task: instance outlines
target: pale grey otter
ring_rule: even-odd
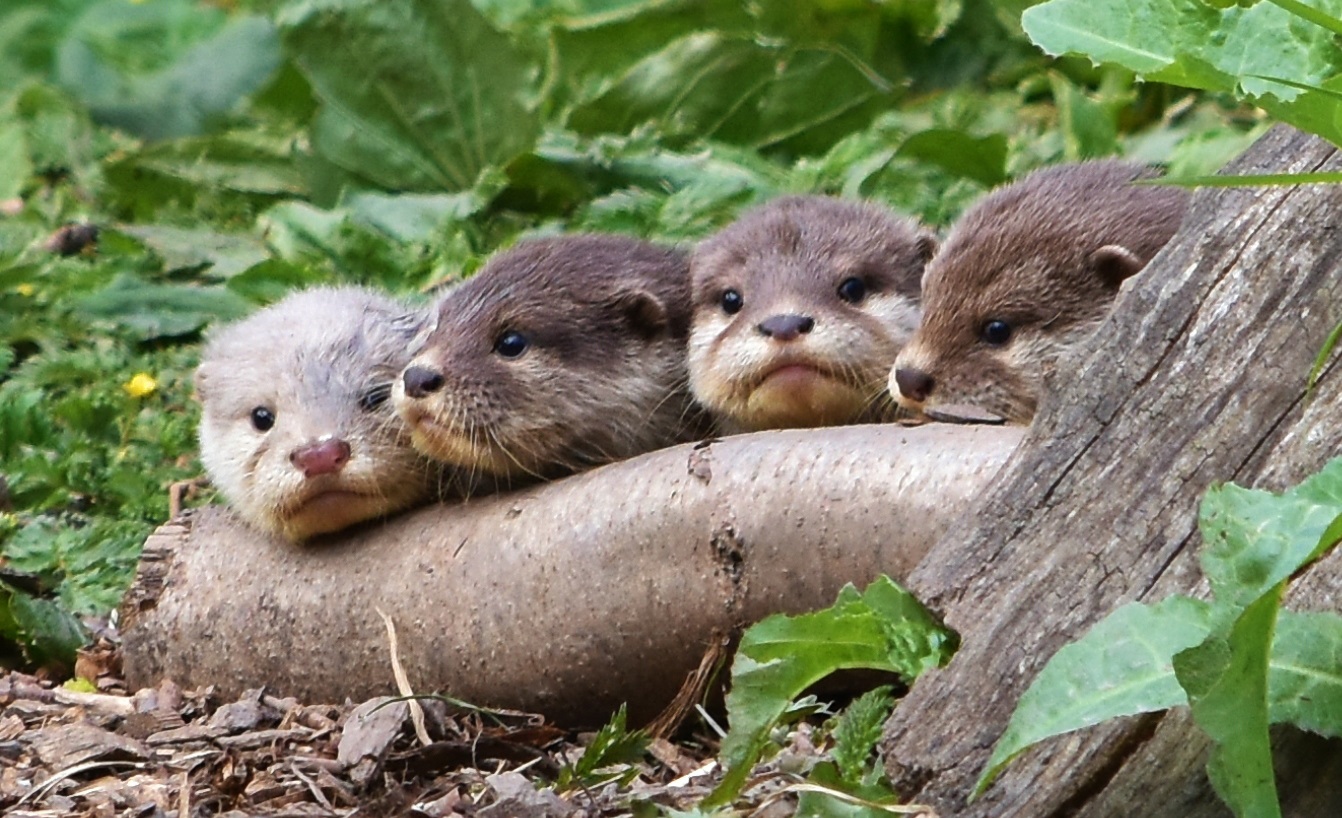
[[[1087,338],[1107,315],[1123,281],[1141,270],[1177,231],[1188,203],[1188,192],[1170,186],[1132,185],[1132,181],[1157,175],[1150,167],[1109,159],[1042,169],[981,199],[956,222],[922,281],[923,313],[921,327],[899,355],[889,379],[889,390],[905,408],[932,414],[958,405],[1014,423],[1027,424],[1034,416],[1046,376],[1064,352]]]
[[[820,196],[784,197],[751,211],[697,246],[691,264],[695,312],[689,347],[689,373],[694,394],[727,432],[892,420],[895,408],[886,391],[886,380],[899,350],[912,334],[919,319],[919,282],[925,265],[936,249],[935,237],[912,220],[899,217],[875,205]]]
[[[422,453],[476,474],[509,481],[552,478],[699,437],[706,431],[686,385],[684,347],[689,325],[689,283],[685,253],[632,238],[610,235],[576,235],[525,241],[491,259],[481,271],[442,298],[433,311],[433,328],[394,387],[394,405],[413,433],[414,444]]]
[[[389,405],[392,382],[410,359],[408,348],[425,323],[426,314],[381,294],[356,287],[322,287],[294,293],[275,304],[210,333],[195,378],[196,394],[202,405],[199,438],[202,461],[214,485],[247,522],[292,540],[301,540],[393,512],[432,498],[439,487],[442,469],[419,455],[411,446],[409,433]]]

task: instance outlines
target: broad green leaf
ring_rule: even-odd
[[[813,683],[838,670],[864,668],[893,672],[910,682],[927,669],[945,664],[955,647],[955,636],[941,628],[913,597],[883,576],[861,593],[850,585],[844,588],[832,608],[793,617],[778,615],[762,620],[744,633],[733,664],[731,690],[725,699],[731,726],[722,743],[720,759],[728,773],[704,804],[721,806],[735,797],[767,741],[768,732],[796,696]]]
[[[1301,613],[1281,611],[1277,624],[1268,678],[1269,716],[1272,723],[1286,723],[1330,737],[1342,736],[1342,618],[1331,612]]]
[[[1214,606],[1218,627],[1239,618],[1244,610],[1335,543],[1342,529],[1342,458],[1328,463],[1322,471],[1280,495],[1226,484],[1214,487],[1206,493],[1201,508],[1199,525],[1207,544],[1200,561],[1214,592]]]
[[[1058,114],[1058,125],[1064,138],[1067,159],[1073,161],[1109,156],[1118,152],[1117,129],[1114,115],[1101,103],[1091,99],[1079,88],[1062,75],[1056,72],[1049,75]]]
[[[1156,711],[1183,704],[1188,700],[1176,677],[1171,662],[1175,653],[1198,644],[1210,633],[1211,611],[1207,603],[1175,595],[1153,606],[1133,602],[1114,611],[1078,640],[1059,649],[1039,673],[1019,701],[1003,735],[997,743],[975,787],[975,794],[983,793],[1003,767],[1024,750],[1043,739],[1091,726],[1116,717]]]
[[[1006,181],[1007,138],[1000,134],[977,137],[962,131],[940,128],[935,128],[912,135],[898,147],[897,155],[921,160],[940,166],[952,174],[973,180],[986,187],[992,187]]]
[[[0,201],[11,199],[17,196],[27,182],[33,171],[24,130],[18,122],[0,120]]]
[[[87,634],[76,618],[52,601],[33,597],[0,583],[0,603],[7,607],[8,619],[12,623],[16,638],[28,659],[39,666],[54,664],[68,669],[73,668],[76,651],[88,642]]]
[[[310,83],[322,109],[311,127],[314,151],[351,174],[381,188],[410,191],[455,191],[471,187],[488,166],[502,166],[531,147],[541,129],[527,102],[536,90],[538,63],[491,26],[467,0],[408,0],[389,4],[380,0],[305,0],[289,6],[281,17],[284,45]]]
[[[1082,54],[1096,61],[1124,66],[1149,80],[1222,92],[1239,93],[1284,121],[1337,142],[1342,141],[1337,102],[1324,94],[1302,90],[1260,77],[1277,77],[1305,84],[1322,84],[1342,71],[1342,53],[1328,28],[1303,23],[1294,14],[1268,1],[1218,10],[1202,0],[1053,0],[1026,10],[1021,21],[1031,40],[1053,55]],[[1319,0],[1312,5],[1318,12],[1337,18],[1342,0]]]
[[[184,335],[197,331],[211,321],[234,319],[246,314],[253,306],[247,301],[224,287],[178,286],[147,283],[130,276],[121,276],[102,290],[78,300],[76,307],[79,313],[91,318],[110,321],[134,333],[143,340]]]
[[[714,32],[697,32],[673,42],[633,66],[615,85],[599,96],[575,108],[566,124],[580,133],[624,133],[648,124],[670,138],[706,138],[763,149],[790,140],[800,140],[809,147],[827,148],[843,134],[868,122],[877,111],[890,105],[894,95],[839,54],[824,50],[762,45],[753,38]]]
[[[1268,667],[1278,609],[1285,586],[1283,582],[1251,603],[1234,624],[1227,637],[1216,636],[1173,657],[1175,672],[1187,693],[1195,722],[1216,742],[1208,762],[1208,775],[1215,789],[1236,815],[1269,818],[1281,815],[1275,785],[1269,736]]]
[[[159,224],[123,226],[119,231],[140,241],[161,259],[167,272],[196,269],[215,279],[230,278],[269,258],[265,245],[253,236],[225,233],[202,227],[181,227]]]
[[[108,0],[91,6],[59,49],[57,75],[62,86],[85,101],[99,121],[111,124],[148,139],[161,139],[200,134],[212,129],[248,95],[260,89],[280,65],[279,44],[273,24],[260,17],[237,17],[224,22],[217,13],[180,0],[167,0],[136,6],[120,0]],[[131,43],[145,42],[147,54]]]

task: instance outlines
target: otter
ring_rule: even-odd
[[[297,542],[393,512],[432,498],[444,476],[440,467],[420,456],[411,446],[409,434],[389,404],[391,385],[409,359],[409,347],[426,322],[426,314],[378,293],[355,287],[321,287],[293,293],[273,305],[210,333],[193,381],[202,412],[199,428],[200,457],[212,482],[243,518],[257,527]]]
[[[702,436],[704,426],[687,389],[684,359],[689,323],[688,259],[685,252],[628,237],[588,234],[527,240],[492,258],[479,272],[442,298],[433,311],[433,327],[394,387],[394,406],[411,430],[414,444],[424,454],[503,484],[553,478]]]
[[[1130,184],[1157,175],[1152,168],[1124,161],[1106,160],[1050,167],[996,190],[977,202],[954,224],[937,256],[929,263],[922,282],[923,314],[921,326],[898,356],[888,387],[902,406],[935,418],[964,411],[1015,424],[1028,424],[1034,416],[1045,380],[1062,354],[1086,339],[1107,315],[1124,281],[1139,272],[1179,229],[1190,195],[1179,188]]]
[[[690,264],[695,312],[687,356],[693,392],[724,431],[740,432],[774,428],[820,426],[892,420],[895,408],[886,391],[886,380],[899,350],[912,334],[919,320],[919,282],[925,265],[936,249],[936,238],[913,220],[899,217],[875,205],[820,196],[784,197],[755,209],[697,246]]]

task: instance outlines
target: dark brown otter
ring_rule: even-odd
[[[901,352],[889,380],[889,389],[903,407],[932,414],[959,405],[1015,423],[1030,423],[1042,393],[1044,380],[1062,354],[1087,338],[1108,313],[1123,281],[1140,271],[1177,231],[1188,202],[1188,193],[1175,187],[1130,184],[1134,180],[1156,176],[1152,169],[1129,162],[1106,160],[1046,168],[993,192],[971,207],[954,225],[939,253],[929,264],[922,282],[923,314],[921,327]]]
[[[693,254],[692,272],[695,312],[689,347],[690,380],[696,398],[711,411],[722,428],[731,431],[830,425],[891,419],[895,406],[886,392],[886,382],[897,353],[918,325],[919,277],[937,245],[934,237],[911,220],[899,217],[875,205],[818,196],[784,197],[754,210],[702,243]]]
[[[479,273],[444,296],[436,307],[436,324],[395,387],[394,404],[411,429],[415,446],[426,455],[483,474],[511,479],[554,477],[694,438],[703,430],[686,385],[684,348],[689,326],[688,260],[682,251],[615,235],[579,235],[526,241],[492,259]]]
[[[195,376],[196,395],[203,405],[199,433],[200,457],[213,483],[245,520],[295,541],[333,531],[431,499],[439,487],[442,469],[413,450],[408,431],[390,408],[391,385],[409,360],[409,345],[426,321],[425,313],[374,291],[352,287],[307,289],[211,333]]]

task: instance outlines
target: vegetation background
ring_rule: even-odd
[[[675,0],[8,0],[0,10],[0,640],[8,664],[66,665],[83,636],[80,617],[110,612],[129,583],[143,538],[168,515],[168,485],[197,475],[191,376],[203,330],[312,283],[353,282],[428,295],[437,284],[470,274],[490,253],[524,236],[582,230],[617,231],[669,242],[693,242],[752,205],[782,193],[819,192],[876,199],[942,228],[983,191],[1043,164],[1115,154],[1165,165],[1179,177],[1210,174],[1266,128],[1266,116],[1224,95],[1137,81],[1132,69],[1048,57],[1027,39],[1019,22],[1029,0],[820,0],[782,3]]]

